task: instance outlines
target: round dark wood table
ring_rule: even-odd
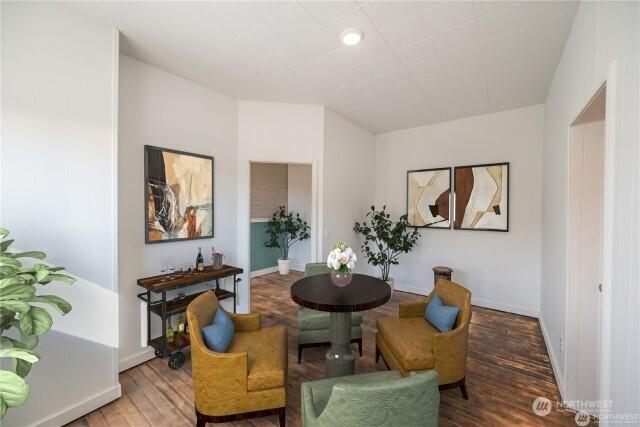
[[[333,284],[329,274],[322,274],[305,277],[296,281],[291,287],[291,299],[301,306],[320,311],[330,312],[330,327],[331,347],[326,353],[326,377],[333,377],[353,374],[355,370],[355,358],[350,346],[351,338],[351,312],[370,310],[384,304],[391,298],[391,287],[381,279],[361,274],[354,274],[351,283],[344,287],[339,287]]]

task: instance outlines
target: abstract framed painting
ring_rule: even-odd
[[[415,227],[450,229],[451,225],[450,213],[451,177],[451,167],[442,168],[415,170],[411,170],[407,172],[407,215],[410,226]]]
[[[455,213],[454,228],[461,230],[508,231],[509,227],[509,162],[455,167],[454,174]]]
[[[146,244],[209,238],[214,236],[213,226],[214,222],[213,197],[214,186],[213,177],[213,157],[169,149],[145,145],[144,149],[145,199],[145,240]]]

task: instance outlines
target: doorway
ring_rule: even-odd
[[[278,260],[281,256],[280,249],[266,247],[265,243],[268,239],[266,231],[266,224],[270,217],[283,205],[288,211],[298,214],[313,230],[312,171],[312,164],[275,163],[267,162],[252,162],[250,168],[250,257],[249,261],[251,278],[278,271]],[[311,238],[303,241],[296,242],[289,250],[288,256],[290,269],[296,271],[303,271],[306,264],[312,261],[312,243]]]
[[[567,379],[564,400],[574,402],[574,409],[598,416],[597,402],[600,398],[601,334],[602,312],[601,305],[603,281],[603,238],[605,202],[605,130],[606,108],[606,86],[603,85],[572,124],[570,128],[569,139],[568,264],[566,354]]]

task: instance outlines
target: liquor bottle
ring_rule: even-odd
[[[174,330],[172,326],[171,318],[169,318],[168,321],[168,326],[166,330],[167,341],[169,342],[173,342],[174,340],[175,331]]]
[[[198,250],[198,254],[196,260],[196,268],[198,272],[200,272],[204,271],[204,262],[203,257],[201,251],[201,247],[199,247]]]
[[[181,313],[178,316],[177,334],[181,334],[185,332],[185,315]]]

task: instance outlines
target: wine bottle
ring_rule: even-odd
[[[174,330],[172,326],[171,318],[169,316],[168,322],[168,326],[166,330],[166,335],[168,343],[169,342],[173,342],[174,340],[175,331]]]
[[[177,332],[178,333],[180,334],[185,332],[185,315],[182,313],[178,315],[178,319]]]
[[[199,247],[198,250],[198,254],[196,260],[196,268],[198,272],[200,272],[204,271],[204,262],[203,257],[201,251],[201,247]]]

